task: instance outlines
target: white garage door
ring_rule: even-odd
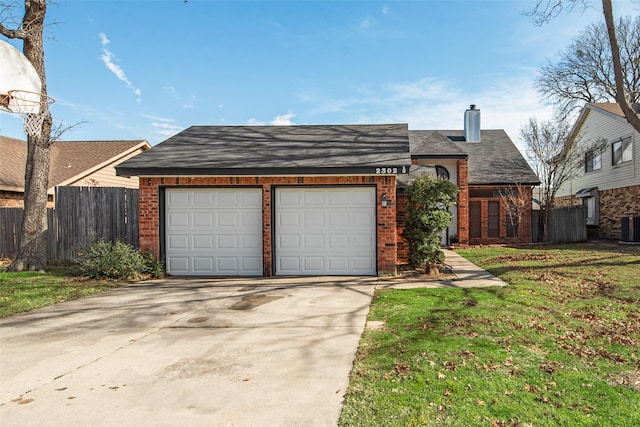
[[[276,188],[276,202],[275,206],[276,222],[275,228],[276,244],[276,275],[376,275],[376,253],[375,188],[367,187],[332,187],[330,188]]]
[[[262,247],[262,189],[167,189],[165,193],[166,207],[166,267],[168,273],[176,275],[262,276],[263,272]]]

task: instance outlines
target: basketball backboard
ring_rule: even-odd
[[[41,81],[36,70],[28,59],[18,50],[7,42],[0,40],[0,109],[8,112],[17,113],[38,113],[41,105]],[[12,91],[17,93],[12,95]]]

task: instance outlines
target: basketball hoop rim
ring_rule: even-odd
[[[52,105],[56,100],[52,97],[42,93],[33,91],[16,89],[17,90],[10,90],[5,94],[0,94],[0,109],[10,113],[29,114],[38,114],[36,113],[32,113],[23,110],[28,110],[28,107],[32,107],[38,105],[42,106],[46,105],[48,106]],[[18,101],[15,105],[11,105],[12,100]]]

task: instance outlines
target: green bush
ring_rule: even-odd
[[[106,242],[100,238],[80,254],[79,264],[83,273],[93,278],[138,279],[146,277],[151,277],[155,278],[160,277],[164,274],[162,263],[151,253],[143,255],[139,250],[128,244],[120,241],[112,242]]]
[[[452,214],[447,210],[455,204],[458,190],[456,185],[445,179],[426,176],[421,176],[412,183],[407,190],[408,202],[405,227],[402,236],[407,242],[409,263],[415,267],[424,266],[428,273],[430,269],[430,265],[444,263],[444,254],[440,248],[441,234],[451,222]]]

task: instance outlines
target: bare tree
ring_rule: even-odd
[[[640,119],[630,106],[632,100],[629,93],[625,92],[625,85],[624,78],[625,74],[621,60],[620,48],[616,31],[611,0],[602,0],[602,5],[611,56],[611,64],[613,68],[616,93],[615,94],[615,100],[620,106],[628,122],[640,133]],[[541,25],[548,22],[564,10],[571,11],[577,7],[588,8],[591,2],[588,0],[537,0],[533,8],[526,14],[532,17],[534,23]],[[637,56],[631,59],[637,61]]]
[[[617,90],[608,33],[604,23],[594,23],[586,27],[571,43],[568,48],[560,53],[560,61],[543,67],[536,81],[538,92],[548,101],[555,106],[559,117],[565,118],[583,106],[583,102],[615,102]],[[627,100],[632,103],[640,101],[640,22],[640,18],[623,17],[618,20],[617,28],[620,44],[620,61],[624,72],[622,79]]]
[[[500,202],[503,209],[506,213],[507,220],[514,231],[517,243],[520,241],[520,235],[519,228],[526,215],[529,214],[531,206],[531,195],[522,184],[516,182],[515,186],[511,186],[508,190],[502,192]]]
[[[543,228],[542,237],[545,242],[548,237],[548,232],[556,195],[560,187],[569,180],[577,176],[584,168],[586,155],[596,150],[603,150],[607,145],[600,140],[594,141],[587,141],[583,144],[578,144],[580,136],[574,135],[570,145],[569,140],[571,129],[569,124],[565,121],[560,120],[540,122],[533,116],[520,130],[520,135],[526,146],[526,155],[531,165],[541,181]]]
[[[46,102],[41,108],[45,108],[40,136],[27,135],[27,157],[25,171],[24,206],[24,214],[17,257],[8,268],[12,271],[35,270],[45,270],[47,258],[47,220],[46,209],[50,155],[52,119]],[[0,35],[13,39],[19,39],[23,41],[23,53],[35,68],[41,80],[41,93],[47,95],[43,40],[43,32],[47,6],[47,0],[24,0],[24,13],[21,20],[14,20],[11,6],[3,2],[0,17]],[[7,25],[12,25],[16,28],[8,28]]]

